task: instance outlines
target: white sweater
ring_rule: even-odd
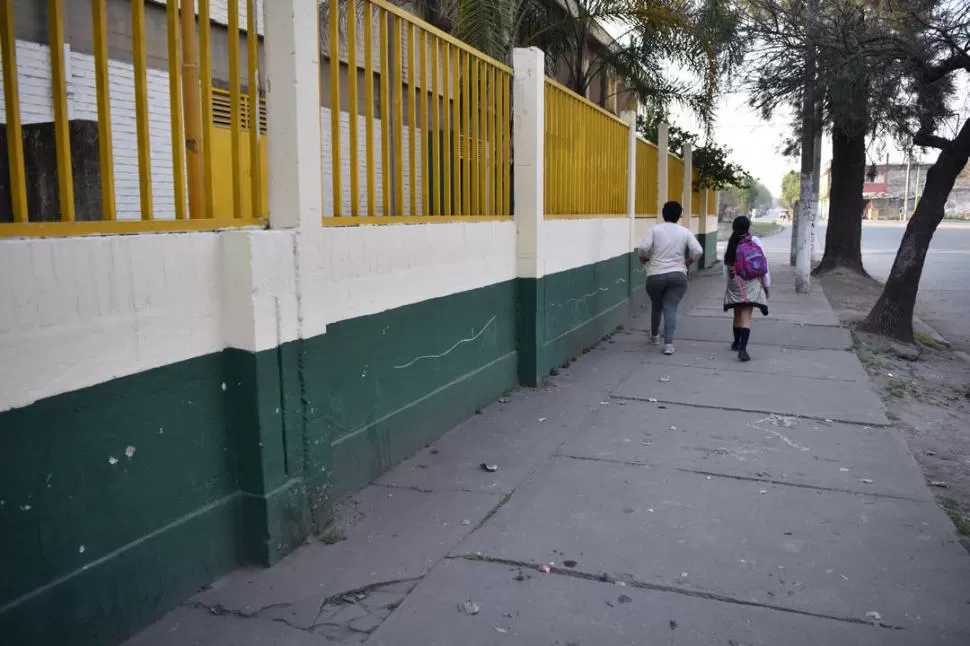
[[[703,249],[694,235],[686,228],[676,223],[664,222],[649,229],[637,248],[639,258],[649,261],[646,271],[647,276],[657,275],[675,272],[687,273],[688,252],[691,260],[695,260],[703,254]]]

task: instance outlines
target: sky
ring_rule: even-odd
[[[782,178],[789,171],[798,169],[798,160],[784,157],[779,151],[783,138],[789,132],[790,114],[776,114],[771,121],[765,121],[752,109],[748,107],[748,96],[741,91],[724,96],[720,101],[715,129],[713,135],[715,141],[731,150],[730,159],[739,164],[769,189],[776,196],[780,194]],[[675,108],[671,119],[677,126],[696,132],[702,132],[700,124],[687,112]],[[823,160],[831,156],[823,144]]]

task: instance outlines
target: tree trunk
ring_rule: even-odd
[[[907,342],[913,342],[913,317],[919,285],[926,255],[935,231],[945,215],[945,206],[956,180],[967,164],[970,153],[970,119],[964,124],[958,137],[953,144],[942,150],[937,160],[927,171],[922,194],[907,227],[898,251],[888,280],[880,297],[859,329],[892,337]]]
[[[865,131],[859,128],[858,134],[847,134],[835,127],[832,134],[833,144],[829,217],[823,258],[815,273],[819,273],[841,267],[865,274],[861,254],[861,246],[863,198],[866,164]]]

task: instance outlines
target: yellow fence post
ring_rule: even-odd
[[[111,134],[110,85],[108,63],[108,48],[105,0],[91,0],[96,84],[99,139],[99,157],[103,219],[111,221],[116,219],[112,138]]]
[[[233,217],[238,218],[242,217],[242,178],[241,111],[240,44],[239,32],[240,33],[238,0],[228,0],[228,54],[229,64],[231,149]]]
[[[8,143],[9,174],[13,216],[13,222],[26,223],[28,219],[28,211],[26,189],[26,180],[18,88],[16,46],[13,5],[13,1],[5,0],[0,8],[0,53],[2,57],[6,127]]]
[[[213,79],[211,49],[211,31],[210,0],[199,0],[199,54],[201,73],[202,133],[202,151],[204,188],[203,192],[204,200],[204,216],[211,219],[215,216],[214,212],[213,145],[212,121],[213,117]],[[133,0],[133,3],[145,4],[140,0]]]
[[[48,14],[50,58],[52,75],[52,92],[59,192],[60,217],[61,221],[75,221],[75,216],[73,174],[71,158],[69,117],[67,101],[64,34],[63,25],[63,0],[48,0],[47,6]]]
[[[151,220],[153,216],[150,127],[147,88],[147,49],[145,19],[145,2],[141,0],[132,0],[131,6],[132,16],[132,47],[133,51],[136,116],[136,132],[138,152],[139,187],[141,220]]]
[[[259,39],[257,21],[257,6],[255,0],[247,0],[247,50],[248,68],[247,72],[248,86],[249,119],[250,185],[251,219],[262,219],[263,215],[262,166],[262,158],[260,142],[260,130],[261,118],[259,80]]]
[[[196,25],[195,0],[181,0],[182,77],[185,135],[183,146],[187,163],[189,218],[196,219],[204,217],[203,168],[201,153],[202,135],[198,64],[196,46]],[[238,0],[229,0],[230,5]]]
[[[347,26],[346,30],[347,38],[349,143],[349,157],[351,216],[360,216],[359,183],[359,173],[358,164],[359,160],[358,141],[358,102],[357,37],[357,5],[356,0],[347,0]]]
[[[364,110],[366,146],[365,151],[367,206],[367,215],[373,215],[377,214],[375,176],[374,139],[373,131],[374,113],[373,18],[374,9],[369,0],[363,0],[364,16],[363,32],[364,48],[365,106]]]
[[[166,8],[167,16],[168,66],[170,93],[171,148],[173,165],[174,189],[174,217],[179,220],[185,219],[186,199],[184,152],[183,105],[181,88],[179,34],[179,16],[176,2],[169,2]]]

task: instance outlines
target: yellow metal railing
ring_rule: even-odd
[[[627,157],[629,126],[605,110],[553,81],[545,79],[545,163],[544,170],[545,218],[590,217],[622,217],[626,215]]]
[[[683,199],[684,175],[684,162],[680,158],[670,154],[668,157],[668,187],[667,200],[682,203]],[[684,208],[685,214],[689,212],[688,205],[681,204]]]
[[[8,177],[10,200],[10,214],[0,213],[0,236],[65,235],[208,229],[259,224],[266,218],[262,129],[248,127],[249,191],[243,191],[243,101],[251,112],[246,124],[259,122],[259,37],[256,31],[256,0],[228,0],[228,33],[245,35],[228,39],[229,99],[231,110],[231,159],[213,153],[213,56],[210,0],[169,1],[164,9],[149,3],[132,1],[130,10],[134,111],[133,124],[124,123],[125,114],[112,108],[112,92],[123,86],[109,62],[107,0],[90,0],[97,109],[97,136],[100,213],[78,213],[76,208],[77,198],[72,160],[64,38],[65,0],[46,0],[56,158],[57,212],[30,212],[29,198],[52,173],[28,178],[19,95],[14,1],[0,4],[0,47],[6,120]],[[165,12],[166,51],[152,51],[152,58],[167,59],[171,177],[159,177],[160,164],[153,174],[151,135],[160,125],[151,121],[149,95],[156,72],[149,73],[149,40],[146,33],[146,12]],[[119,217],[113,126],[122,131],[134,131],[137,144],[137,217]],[[167,213],[160,213],[159,204],[153,203],[153,187],[172,184],[173,198]],[[217,194],[215,176],[221,163],[231,164],[232,192]],[[246,38],[248,97],[242,93],[239,50],[241,38]],[[238,24],[241,5],[247,11],[246,25]]]
[[[439,222],[457,218],[474,220],[509,219],[511,212],[511,69],[384,0],[331,0],[321,5],[322,39],[326,56],[321,93],[330,112],[329,123],[323,122],[324,138],[330,145],[330,163],[324,166],[324,225]]]
[[[636,145],[636,183],[635,214],[639,217],[656,217],[658,190],[658,149],[656,145],[650,142],[637,138]]]

